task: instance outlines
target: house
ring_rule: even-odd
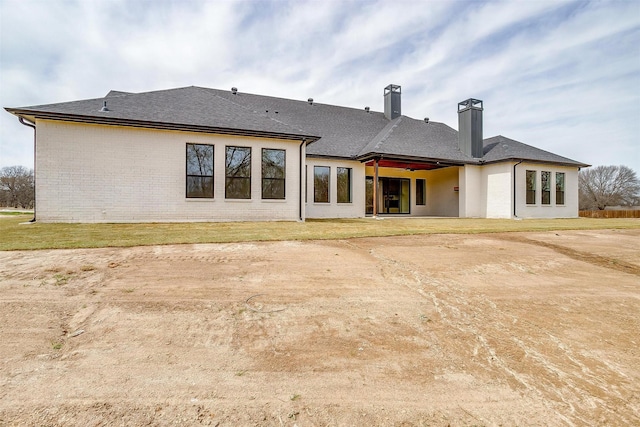
[[[5,109],[26,125],[34,128],[37,220],[45,222],[119,222],[301,220],[308,218],[352,218],[387,215],[502,218],[553,218],[578,216],[578,170],[587,165],[499,135],[485,140],[482,133],[483,101],[471,99],[458,103],[459,131],[429,119],[417,120],[401,114],[401,86],[391,84],[383,90],[384,112],[316,103],[312,98],[302,101],[207,88],[189,87],[140,93],[112,91],[102,98],[28,107]]]

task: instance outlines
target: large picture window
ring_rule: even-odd
[[[426,194],[426,181],[423,179],[416,179],[416,205],[425,205],[426,203],[425,192]]]
[[[565,205],[565,173],[555,173],[556,183],[556,205]]]
[[[214,198],[213,173],[213,165],[214,145],[192,144],[186,144],[186,198]]]
[[[262,199],[285,199],[285,187],[286,155],[286,151],[277,149],[262,149]]]
[[[352,203],[352,168],[337,167],[337,203]]]
[[[247,147],[227,146],[225,158],[225,173],[226,177],[225,188],[225,198],[230,199],[251,199],[251,148]]]
[[[314,202],[319,203],[329,203],[329,185],[330,167],[322,166],[314,166]]]
[[[536,204],[536,171],[526,170],[526,204]]]
[[[545,171],[541,171],[541,185],[542,205],[549,205],[551,202],[551,172]]]

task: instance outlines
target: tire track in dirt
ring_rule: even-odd
[[[493,236],[504,241],[521,243],[544,247],[552,250],[575,260],[585,262],[597,266],[607,268],[634,275],[640,276],[640,266],[636,265],[617,259],[591,253],[580,251],[558,244],[532,239],[516,234],[497,234]]]
[[[442,322],[470,339],[451,340],[451,329],[439,331],[440,346],[457,346],[455,354],[468,354],[471,358],[461,363],[470,363],[481,371],[500,371],[511,387],[531,393],[566,425],[589,425],[604,413],[607,419],[630,425],[637,421],[636,415],[631,420],[615,408],[625,405],[633,414],[638,415],[637,410],[630,405],[618,391],[610,389],[603,377],[624,380],[626,375],[593,357],[583,354],[579,357],[567,344],[547,330],[499,309],[495,303],[483,295],[466,290],[462,285],[452,280],[443,281],[427,275],[411,263],[401,262],[389,256],[388,251],[363,248],[351,242],[346,243],[354,248],[366,252],[380,263],[385,277],[393,283],[413,290],[432,303]],[[508,355],[517,351],[524,354],[522,361],[513,360]],[[597,264],[607,266],[607,258],[595,256]],[[520,237],[514,240],[535,244],[539,242]],[[573,256],[582,256],[580,252],[574,251]]]

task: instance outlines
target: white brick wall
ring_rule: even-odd
[[[37,215],[40,222],[125,222],[279,220],[298,220],[300,213],[300,141],[288,141],[260,138],[236,137],[184,132],[138,129],[112,126],[90,125],[37,120]],[[186,143],[214,144],[214,199],[187,199],[185,195],[186,175]],[[224,200],[225,149],[226,145],[252,146],[252,194],[250,200]],[[261,200],[261,148],[286,149],[286,200]]]
[[[521,163],[516,168],[516,211],[517,217],[524,218],[574,218],[578,217],[578,169],[575,167],[567,167],[530,163]],[[526,170],[531,170],[536,171],[536,203],[530,205],[526,203]],[[547,171],[551,172],[551,203],[548,205],[542,205],[541,200],[541,171]],[[565,173],[565,203],[562,205],[556,205],[555,189],[555,172],[561,172]]]
[[[316,158],[306,158],[306,218],[351,218],[364,217],[365,213],[365,166],[361,162],[345,160],[339,160]],[[329,203],[318,203],[314,202],[314,166],[325,166],[330,168],[329,191],[329,195],[330,199]],[[352,194],[351,203],[337,203],[337,168],[339,167],[352,168]]]

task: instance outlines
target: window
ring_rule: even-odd
[[[262,199],[285,199],[285,179],[286,157],[286,151],[277,149],[262,149]]]
[[[251,148],[247,147],[243,147],[227,146],[225,160],[225,173],[226,177],[225,188],[225,198],[230,199],[251,199]]]
[[[536,204],[536,171],[526,170],[526,204]]]
[[[556,205],[564,205],[565,201],[565,174],[563,173],[557,173],[555,174],[556,182]]]
[[[426,181],[423,179],[416,179],[416,205],[426,205],[425,195],[426,191],[425,192],[426,186]]]
[[[541,171],[541,183],[542,205],[549,205],[551,202],[551,172],[545,171]]]
[[[319,203],[329,203],[329,183],[330,167],[320,166],[314,166],[314,202]]]
[[[351,184],[352,168],[337,167],[337,203],[352,203],[351,188]]]
[[[213,173],[213,165],[214,145],[190,144],[186,144],[186,198],[214,198]]]

